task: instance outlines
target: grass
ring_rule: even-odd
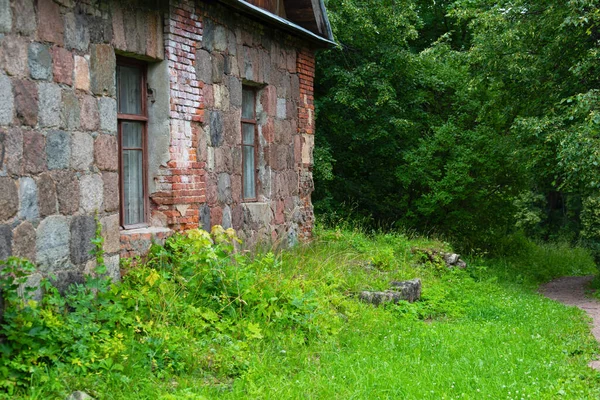
[[[80,389],[100,399],[215,399],[332,399],[400,398],[405,399],[556,399],[596,399],[600,397],[600,374],[586,366],[598,353],[598,344],[592,339],[584,313],[541,297],[534,289],[540,282],[561,275],[594,273],[596,267],[586,251],[561,244],[540,246],[517,238],[508,255],[497,259],[473,258],[466,270],[449,270],[439,263],[424,262],[422,249],[451,249],[447,243],[397,234],[365,234],[358,231],[318,229],[314,244],[278,255],[258,256],[239,263],[237,270],[226,270],[248,284],[235,286],[247,305],[235,306],[235,316],[221,310],[217,321],[200,333],[196,323],[177,316],[174,307],[184,310],[182,297],[197,293],[192,291],[170,291],[168,284],[176,278],[175,268],[167,276],[155,261],[154,268],[138,267],[138,280],[124,280],[132,291],[143,291],[159,300],[150,302],[147,318],[133,328],[124,328],[123,349],[111,358],[122,367],[115,370],[103,369],[82,373],[65,364],[50,366],[32,375],[30,383],[16,393],[20,398],[56,398]],[[421,302],[375,307],[359,302],[353,295],[361,289],[386,290],[391,280],[422,278],[423,294]],[[165,348],[182,356],[176,369],[156,355],[165,349],[151,346],[148,338],[165,338]],[[206,308],[214,299],[197,294]],[[156,276],[156,284],[149,285],[148,277]],[[160,277],[151,274],[156,267]]]

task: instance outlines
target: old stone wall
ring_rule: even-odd
[[[285,246],[310,237],[313,221],[311,200],[314,120],[313,92],[314,54],[303,41],[213,3],[189,0],[162,2],[161,10],[148,8],[149,1],[45,0],[0,0],[0,218],[0,260],[12,255],[26,257],[39,264],[39,272],[33,279],[55,274],[60,287],[83,279],[83,274],[94,269],[91,253],[96,214],[102,226],[107,266],[112,277],[119,277],[119,256],[144,255],[153,240],[163,241],[171,232],[219,224],[237,229],[250,246],[261,241],[275,242]],[[148,82],[153,98],[148,103],[148,184],[151,213],[148,229],[122,230],[119,225],[119,202],[116,67],[117,55],[145,60],[148,66]],[[255,87],[258,140],[257,200],[251,202],[242,200],[241,104],[243,84]]]
[[[308,238],[312,229],[313,219],[310,197],[312,190],[312,136],[314,129],[312,86],[314,74],[314,59],[312,51],[306,49],[302,42],[278,30],[270,28],[216,5],[203,5],[203,38],[200,49],[196,53],[196,70],[198,80],[204,83],[205,121],[199,147],[199,158],[206,161],[206,203],[200,207],[201,224],[206,228],[218,224],[236,229],[247,242],[270,241],[286,245],[295,243],[300,238]],[[241,113],[243,84],[256,87],[258,138],[258,153],[257,202],[244,202],[242,198],[242,182]]]
[[[115,82],[116,52],[151,60],[161,60],[164,54],[162,17],[159,11],[145,10],[134,3],[60,0],[11,0],[0,3],[0,260],[12,255],[29,258],[39,266],[39,274],[31,278],[54,274],[60,287],[82,279],[84,272],[93,270],[94,262],[90,253],[96,227],[95,214],[101,222],[108,270],[115,278],[119,276],[119,255],[120,251],[116,89]]]

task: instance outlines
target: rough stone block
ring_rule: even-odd
[[[222,146],[223,140],[223,122],[222,113],[218,111],[212,111],[209,118],[210,124],[210,135],[211,141],[210,145],[214,147]]]
[[[210,207],[206,204],[205,204],[200,207],[200,226],[203,230],[208,231],[210,231],[211,224],[210,217]]]
[[[51,279],[51,282],[54,287],[56,287],[60,294],[65,294],[68,290],[68,289],[74,285],[81,285],[85,283],[85,273],[77,269],[67,269],[65,270],[61,270],[55,273],[56,279]],[[72,267],[67,260],[63,264],[58,264],[51,269],[56,269],[62,267]]]
[[[75,173],[67,170],[52,171],[52,176],[56,184],[59,207],[59,213],[67,215],[71,215],[79,210],[79,199],[80,197],[79,182]]]
[[[80,99],[80,120],[81,128],[85,130],[92,131],[97,131],[100,124],[100,120],[98,108],[98,103],[95,97],[88,95],[82,95]]]
[[[213,87],[214,103],[214,107],[220,110],[224,111],[228,111],[230,108],[230,99],[228,87],[224,85],[218,85],[214,84]]]
[[[39,106],[38,121],[40,127],[57,127],[60,125],[61,111],[60,113],[61,105],[61,90],[59,85],[54,83],[47,83],[43,82],[38,85]]]
[[[117,134],[117,103],[115,99],[108,97],[100,97],[98,100],[99,111],[100,115],[100,129],[106,133]]]
[[[120,265],[120,255],[115,255],[113,256],[105,257],[105,264],[108,276],[112,278],[113,282],[117,282],[121,280]]]
[[[85,15],[77,13],[69,13],[65,15],[65,44],[67,48],[74,49],[82,51],[86,51],[90,42],[90,36],[88,28],[88,24],[86,20]]]
[[[90,175],[85,175],[80,178],[80,208],[87,213],[91,213],[102,210],[103,200],[103,182],[100,174],[94,174]]]
[[[222,224],[223,212],[222,208],[218,206],[212,206],[210,210],[210,216],[211,226],[217,225],[221,225]]]
[[[119,183],[118,174],[115,172],[103,172],[102,175],[103,184],[104,204],[104,208],[106,212],[118,211],[120,202],[119,191]]]
[[[280,119],[286,119],[287,112],[286,101],[284,98],[278,98],[277,101],[277,118]]]
[[[0,177],[0,221],[6,221],[14,217],[18,210],[19,202],[19,198],[18,194],[17,187],[14,180],[10,178],[6,177]]]
[[[223,51],[227,50],[228,43],[227,40],[227,31],[224,26],[219,24],[215,27],[213,40],[213,44],[214,50],[219,51]]]
[[[31,221],[37,220],[39,216],[38,197],[38,192],[36,183],[32,178],[28,177],[19,178],[19,201],[20,205],[19,210],[19,218]]]
[[[12,28],[12,14],[9,0],[0,0],[0,33],[9,33]]]
[[[102,170],[116,171],[118,167],[118,145],[117,138],[113,135],[99,135],[95,141],[94,150],[96,165]]]
[[[90,42],[95,43],[110,43],[113,37],[113,29],[111,19],[112,18],[108,18],[100,16],[88,16],[87,22],[89,30]]]
[[[222,224],[221,224],[223,228],[227,229],[232,227],[232,218],[231,209],[229,206],[225,206],[223,210]]]
[[[52,55],[53,63],[53,70],[54,80],[59,83],[63,83],[70,86],[73,82],[74,62],[73,58],[73,54],[68,50],[61,47],[53,47],[51,51]]]
[[[54,131],[48,131],[46,139],[46,154],[48,162],[48,169],[59,169],[68,168],[70,164],[71,152],[71,140],[70,135],[66,132],[58,130]]]
[[[3,95],[0,98],[0,125],[8,125],[13,122],[14,112],[14,100],[12,83],[10,79],[5,75],[0,73],[0,91]]]
[[[40,40],[45,41],[52,42],[62,46],[64,43],[64,27],[63,18],[61,17],[59,5],[52,0],[38,0],[37,4],[38,12],[38,36]]]
[[[72,217],[70,225],[70,234],[71,238],[70,245],[70,254],[71,262],[76,265],[84,263],[92,258],[91,252],[94,248],[92,241],[95,237],[96,223],[93,216],[84,215]]]
[[[12,254],[17,257],[25,258],[33,262],[36,262],[36,232],[33,226],[29,221],[25,221],[18,226],[14,231],[12,245]]]
[[[4,143],[5,147],[4,158],[0,163],[0,171],[9,174],[22,175],[23,171],[23,137],[21,127],[14,127],[7,129],[0,129],[0,139],[4,138]]]
[[[202,47],[210,52],[212,52],[214,48],[213,44],[214,40],[214,33],[215,28],[212,19],[206,18],[203,22]]]
[[[14,36],[6,36],[1,41],[2,45],[0,48],[0,68],[4,68],[7,74],[12,76],[25,77],[29,76],[28,65],[28,43],[25,38]]]
[[[0,225],[0,260],[5,260],[12,255],[12,246],[13,234],[11,226],[7,225]]]
[[[33,79],[42,80],[48,80],[52,78],[52,58],[48,46],[41,43],[34,42],[29,45],[28,56],[28,62],[30,74]]]
[[[25,125],[34,127],[37,125],[38,109],[38,95],[37,86],[34,82],[26,80],[14,80],[13,82],[15,97],[14,101],[17,118]]]
[[[96,44],[91,46],[90,72],[91,76],[91,89],[94,94],[99,95],[107,95],[113,97],[116,95],[116,77],[115,73],[116,69],[116,60],[114,51],[112,45]]]
[[[44,173],[37,179],[39,208],[40,216],[43,217],[57,213],[57,194],[56,187],[55,183],[50,174]]]
[[[46,170],[46,158],[45,149],[46,145],[44,136],[37,132],[28,131],[23,133],[23,160],[25,172],[32,174],[37,174]]]
[[[232,197],[231,178],[229,174],[225,173],[222,173],[218,175],[217,185],[218,195],[218,202],[226,204],[232,204]]]
[[[397,303],[400,301],[414,302],[420,299],[421,293],[421,282],[419,278],[401,282],[392,282],[392,290],[388,290],[379,292],[367,291],[362,291],[359,295],[359,299],[365,302],[377,305],[385,303]]]
[[[75,132],[72,136],[71,165],[72,168],[76,170],[89,170],[94,158],[94,139],[89,133],[83,132]]]
[[[210,53],[205,50],[199,49],[196,52],[196,64],[195,66],[197,79],[207,84],[212,84],[212,66],[211,57]]]
[[[214,53],[211,55],[212,67],[212,83],[220,83],[223,81],[224,69],[224,56],[218,53]]]
[[[102,231],[102,235],[104,239],[104,251],[107,253],[115,253],[120,251],[120,236],[119,215],[115,213],[114,215],[108,216],[101,219]]]
[[[79,100],[72,91],[62,91],[62,96],[61,126],[66,129],[78,129],[80,125],[80,113]]]
[[[240,79],[234,76],[229,76],[227,81],[227,85],[229,93],[229,98],[231,106],[236,107],[241,107],[242,103],[242,84]]]
[[[89,65],[88,60],[84,57],[79,56],[75,55],[74,61],[75,75],[75,88],[86,92],[90,92],[90,80]]]
[[[35,9],[33,0],[14,0],[12,3],[13,27],[16,32],[25,35],[29,35],[35,32],[37,26]]]

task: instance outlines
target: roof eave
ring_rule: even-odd
[[[220,2],[232,7],[241,12],[248,14],[274,26],[306,39],[319,47],[329,48],[337,46],[333,39],[329,22],[325,13],[323,14],[326,21],[328,38],[323,37],[312,32],[290,21],[261,8],[242,0],[219,0]],[[322,4],[322,8],[324,11],[324,5]]]

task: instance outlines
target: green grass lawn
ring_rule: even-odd
[[[100,399],[194,399],[198,398],[249,399],[477,399],[482,398],[505,399],[596,399],[600,397],[600,374],[586,366],[598,354],[598,347],[590,333],[585,313],[541,297],[535,289],[540,280],[575,273],[587,274],[596,271],[590,256],[582,249],[567,249],[562,245],[523,245],[509,257],[493,260],[473,259],[466,270],[448,270],[440,263],[424,262],[423,249],[450,249],[446,243],[396,234],[367,235],[356,231],[318,229],[314,244],[277,255],[268,254],[251,257],[209,250],[219,246],[194,247],[194,240],[180,239],[167,249],[155,250],[153,262],[134,268],[119,287],[113,287],[105,294],[111,304],[89,307],[86,316],[118,306],[118,323],[110,322],[114,335],[100,336],[104,321],[95,335],[114,346],[111,351],[88,342],[96,357],[84,357],[80,348],[49,363],[40,357],[26,384],[16,388],[12,395],[24,398],[60,398],[75,390],[82,390]],[[390,281],[421,277],[424,292],[420,302],[376,307],[359,302],[353,294],[362,289],[387,289]],[[65,315],[61,330],[77,325]],[[201,262],[214,267],[201,269]]]

